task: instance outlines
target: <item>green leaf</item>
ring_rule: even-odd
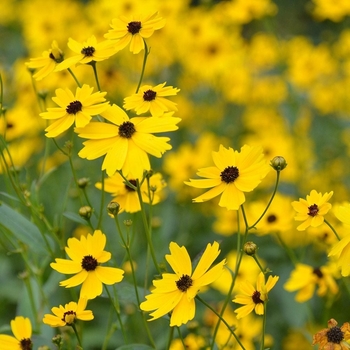
[[[120,347],[119,347],[115,350],[147,350],[152,349],[154,350],[154,348],[150,346],[142,344],[130,344],[128,345],[124,345]]]
[[[21,242],[28,246],[31,253],[42,255],[47,255],[47,248],[46,243],[42,235],[37,227],[30,221],[22,215],[4,203],[0,203],[0,229],[3,228],[12,233],[14,237]],[[52,241],[48,236],[48,241],[52,242]]]
[[[73,212],[65,212],[64,211],[63,216],[71,220],[72,221],[76,222],[80,224],[87,225],[87,221],[85,220],[77,214]]]

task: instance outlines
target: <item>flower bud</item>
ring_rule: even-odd
[[[88,218],[89,220],[92,214],[92,208],[89,206],[84,206],[79,209],[79,215],[84,218],[88,220]]]
[[[84,178],[86,177],[78,179],[77,183],[78,183],[79,188],[83,189],[89,184],[90,180],[89,178]]]
[[[280,156],[276,156],[270,161],[270,165],[277,171],[281,171],[286,168],[287,164],[287,163],[284,157]]]
[[[255,254],[258,248],[256,244],[254,242],[248,241],[250,242],[246,242],[243,249],[244,249],[244,251],[247,255],[251,256]]]
[[[111,202],[107,205],[107,209],[108,213],[114,216],[118,214],[120,210],[120,204],[116,202],[113,201]]]
[[[59,348],[61,348],[62,342],[63,344],[62,336],[59,334],[58,334],[52,338],[52,340],[53,344],[54,344]]]
[[[131,219],[125,219],[127,220],[123,220],[125,221],[123,222],[126,227],[130,227],[132,224],[133,223]]]
[[[58,46],[58,44],[56,40],[55,39],[52,43],[51,48],[51,52],[50,57],[52,58],[58,63],[62,62],[63,60],[63,53]],[[52,54],[52,57],[51,56]]]

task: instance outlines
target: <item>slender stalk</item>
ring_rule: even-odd
[[[339,236],[333,226],[325,219],[324,218],[324,222],[328,225],[335,235],[339,242],[341,240]]]
[[[264,304],[264,310],[263,321],[262,332],[261,345],[260,349],[263,350],[264,350],[265,346],[264,347],[265,337],[266,320],[267,303],[267,301],[265,301]]]
[[[75,81],[79,88],[80,86],[81,88],[81,84],[80,83],[73,72],[70,68],[67,69],[68,71],[71,75]]]
[[[174,331],[174,327],[170,327],[170,330],[168,339],[166,347],[166,350],[169,350],[170,348],[173,337]],[[184,347],[185,349],[185,346]]]
[[[265,273],[265,270],[260,263],[255,253],[254,255],[253,253],[252,258],[254,259],[262,273],[266,274]]]
[[[147,45],[145,40],[143,39],[145,47],[144,48],[145,52],[144,55],[142,68],[140,77],[139,82],[136,89],[136,93],[138,93],[140,87],[142,82],[146,65],[147,59],[148,56],[150,52]]]
[[[81,341],[75,325],[76,324],[72,323],[71,326],[73,329],[77,339],[78,343],[81,348],[82,349],[83,349]]]
[[[100,206],[99,217],[97,225],[97,229],[100,229],[102,225],[103,212],[105,208],[104,209],[105,197],[105,193],[104,189],[105,183],[105,175],[103,170],[101,173],[101,193]]]
[[[91,65],[93,69],[94,75],[98,90],[101,91],[101,89],[98,77],[96,65],[96,61],[91,61],[90,64]]]

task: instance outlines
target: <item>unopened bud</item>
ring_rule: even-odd
[[[123,222],[125,226],[130,227],[132,224],[133,223],[131,219],[125,219],[127,220],[123,220],[125,221]]]
[[[116,202],[112,202],[114,201],[110,202],[107,206],[107,210],[109,214],[113,215],[117,215],[119,213],[120,209],[120,204]]]
[[[281,171],[286,168],[287,164],[287,163],[284,157],[280,156],[276,156],[270,161],[270,165],[277,171]]]
[[[89,220],[92,214],[92,208],[89,206],[84,206],[79,209],[79,215],[84,218],[88,220],[88,218]]]
[[[57,63],[59,63],[63,61],[63,53],[58,46],[58,44],[56,40],[55,39],[52,43],[51,48],[50,58],[54,59]]]
[[[84,189],[89,183],[90,179],[88,178],[84,178],[86,177],[78,179],[77,183],[78,183],[79,188],[80,188]]]
[[[256,252],[258,248],[256,244],[253,242],[249,241],[244,244],[244,248],[243,248],[245,253],[250,256],[254,255]]]
[[[59,347],[60,349],[63,342],[62,336],[59,334],[58,334],[52,338],[52,340],[53,344],[57,345],[58,349]]]

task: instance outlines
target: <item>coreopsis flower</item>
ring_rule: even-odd
[[[295,297],[295,301],[302,303],[312,298],[317,287],[317,295],[324,296],[330,294],[336,295],[339,289],[335,280],[336,272],[335,265],[331,264],[319,267],[314,267],[304,264],[299,263],[291,273],[290,277],[284,285],[284,289],[290,292],[298,291]]]
[[[40,116],[45,119],[51,119],[56,120],[45,129],[47,137],[52,138],[61,134],[70,128],[74,123],[78,127],[84,127],[89,123],[93,116],[101,113],[106,110],[109,104],[105,99],[106,92],[98,92],[92,93],[94,87],[84,84],[81,88],[77,87],[75,95],[67,88],[63,89],[60,88],[55,90],[56,96],[51,99],[60,107],[48,108],[46,112],[41,113]]]
[[[312,345],[319,344],[319,350],[348,350],[350,345],[346,342],[350,340],[350,324],[347,322],[340,327],[337,326],[338,324],[336,320],[332,318],[328,322],[328,327],[320,331],[313,336],[313,340]]]
[[[115,46],[117,51],[121,50],[127,46],[130,42],[130,51],[135,54],[136,54],[145,48],[144,39],[148,38],[157,30],[161,29],[165,24],[165,19],[159,16],[158,11],[150,14],[133,16],[129,18],[125,16],[120,17],[112,20],[111,29],[105,34],[105,38],[112,40],[117,40]]]
[[[103,288],[103,284],[110,285],[120,282],[123,278],[124,271],[118,268],[101,266],[100,264],[107,262],[111,259],[111,253],[104,250],[106,243],[106,236],[99,230],[95,230],[93,235],[81,236],[79,240],[76,238],[69,238],[65,250],[68,256],[72,260],[56,258],[54,263],[49,264],[52,268],[60,273],[67,274],[75,274],[74,276],[66,280],[60,282],[60,286],[68,288],[77,286],[82,284],[80,293],[80,297],[92,299],[102,294]]]
[[[87,298],[80,298],[78,303],[74,302],[70,302],[64,306],[60,305],[59,307],[53,307],[51,310],[54,315],[50,314],[45,314],[42,322],[52,327],[62,327],[68,325],[72,325],[76,320],[89,321],[94,318],[93,312],[89,310],[85,310],[87,305]]]
[[[213,161],[215,166],[199,169],[197,175],[206,179],[191,179],[185,184],[198,188],[211,188],[210,190],[192,200],[195,202],[203,202],[211,199],[221,194],[219,206],[224,207],[230,210],[238,210],[241,204],[245,203],[245,196],[244,192],[250,192],[257,186],[266,175],[270,169],[267,163],[264,159],[261,147],[253,147],[245,145],[241,148],[241,152],[236,151],[231,148],[226,149],[224,146],[220,145],[218,152],[212,152]]]
[[[171,139],[167,137],[157,137],[152,134],[155,133],[173,131],[178,129],[177,124],[182,119],[171,117],[171,113],[161,117],[135,117],[130,119],[124,111],[116,105],[111,105],[105,112],[101,114],[109,123],[97,122],[92,122],[83,128],[76,128],[79,137],[90,139],[87,141],[83,142],[84,148],[77,154],[82,158],[90,160],[105,156],[102,166],[102,170],[106,170],[107,174],[111,176],[118,170],[122,170],[124,176],[131,178],[142,178],[144,170],[151,170],[148,153],[156,157],[160,158],[164,152],[172,148],[168,141]]]
[[[36,58],[30,58],[30,62],[26,62],[26,66],[31,69],[39,69],[32,77],[38,81],[40,81],[54,71],[58,63],[62,62],[63,58],[63,54],[58,45],[57,41],[54,40],[51,45],[51,49],[43,52],[42,57]]]
[[[80,43],[69,37],[68,46],[76,55],[68,58],[59,64],[57,66],[55,70],[60,71],[71,67],[77,64],[88,64],[94,61],[95,62],[106,60],[117,52],[115,47],[115,43],[109,40],[105,40],[99,43],[98,43],[96,38],[93,34],[92,36],[82,43]]]
[[[0,335],[0,349],[5,350],[32,350],[33,344],[31,339],[32,333],[32,328],[30,320],[31,319],[20,316],[16,316],[14,320],[11,321],[11,329],[14,336],[7,335],[3,334]]]
[[[164,256],[175,273],[162,273],[162,279],[152,281],[154,288],[150,294],[146,296],[146,300],[139,305],[142,311],[154,311],[149,315],[153,317],[150,321],[157,319],[171,312],[170,326],[179,326],[186,323],[194,318],[195,314],[195,298],[201,288],[208,285],[220,277],[224,267],[225,259],[212,267],[211,266],[220,253],[219,247],[219,243],[208,244],[194,271],[192,273],[192,264],[188,252],[184,246],[180,247],[175,243],[171,242],[169,248],[171,254]]]
[[[235,313],[237,313],[237,320],[248,315],[254,310],[257,315],[264,315],[264,306],[268,299],[268,292],[274,287],[277,282],[279,278],[278,276],[270,276],[265,284],[265,276],[261,271],[257,278],[256,288],[248,282],[243,282],[240,286],[241,291],[245,294],[240,294],[236,296],[233,302],[245,305],[235,310]]]
[[[127,110],[134,109],[138,115],[150,111],[152,116],[162,116],[165,112],[172,111],[177,111],[176,103],[172,102],[164,97],[170,96],[174,96],[181,90],[170,86],[165,87],[165,83],[156,86],[146,85],[142,86],[137,93],[125,98],[123,107]]]
[[[333,246],[328,255],[330,257],[334,257],[337,263],[337,266],[341,268],[341,276],[349,276],[350,274],[350,234],[348,234]],[[340,221],[346,225],[350,225],[350,205],[336,207],[334,211],[335,215]]]
[[[129,213],[137,212],[141,210],[141,206],[137,192],[133,187],[126,183],[122,176],[118,172],[104,181],[104,191],[112,194],[113,198],[112,201],[119,203],[119,213],[125,211]],[[142,201],[145,203],[149,203],[156,204],[160,202],[161,198],[161,193],[166,184],[160,173],[156,173],[149,177],[149,186],[146,180],[141,183],[141,191]],[[137,185],[137,180],[129,178],[127,182],[136,187]],[[98,189],[102,189],[102,183],[97,183],[95,185]]]
[[[297,230],[302,231],[309,227],[317,227],[323,224],[324,220],[324,215],[326,215],[332,206],[328,201],[333,196],[333,191],[327,193],[327,192],[323,195],[315,190],[312,190],[309,195],[306,196],[306,200],[302,198],[299,199],[299,201],[293,201],[292,205],[297,214],[294,218],[297,221],[305,221],[297,227]]]

